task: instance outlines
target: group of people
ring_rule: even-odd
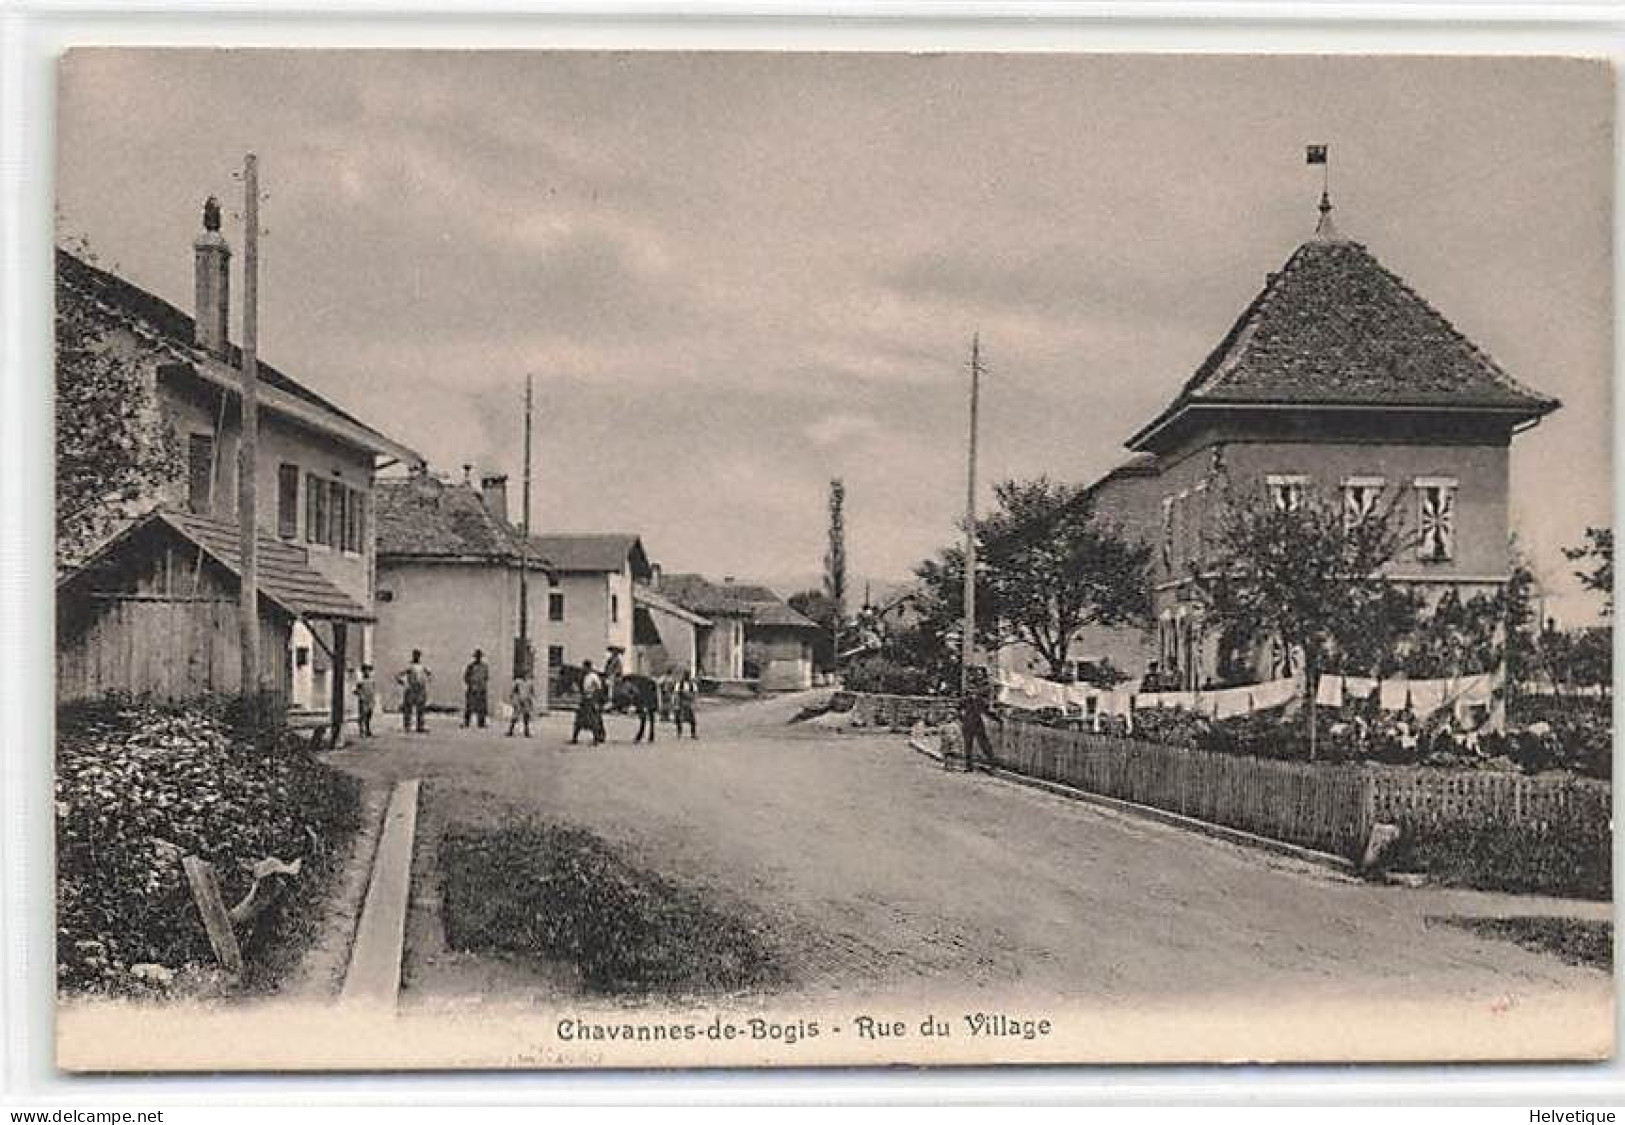
[[[618,651],[612,650],[603,675],[595,671],[590,660],[582,661],[578,699],[570,744],[578,744],[581,734],[589,734],[593,745],[602,745],[606,739],[603,716],[606,707],[616,704],[622,696],[621,685],[626,683],[631,691],[630,704],[638,716],[639,725],[633,742],[654,742],[660,718],[670,718],[675,724],[678,738],[682,737],[685,725],[692,738],[697,739],[695,704],[698,692],[696,683],[686,666],[673,675],[669,670],[657,678],[641,675],[625,675],[621,672]]]
[[[595,670],[590,660],[581,662],[580,691],[570,743],[577,744],[582,733],[590,734],[595,746],[606,740],[602,713],[621,695],[621,684],[629,684],[633,692],[631,702],[640,720],[635,742],[654,741],[659,718],[671,718],[680,738],[686,726],[690,736],[697,739],[695,708],[698,686],[687,668],[655,678],[623,674],[620,649],[612,648],[602,673]],[[394,678],[401,691],[402,725],[405,732],[427,733],[425,716],[433,674],[424,661],[422,650],[414,649],[409,662]],[[485,728],[489,722],[491,666],[478,648],[463,671],[464,702],[462,726]],[[510,722],[506,735],[511,738],[520,730],[529,738],[536,701],[536,683],[526,668],[517,669],[509,691]],[[373,664],[363,663],[352,692],[356,701],[359,733],[364,737],[372,736],[372,719],[379,699]]]

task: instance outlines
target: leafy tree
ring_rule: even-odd
[[[55,321],[56,353],[56,390],[55,415],[57,547],[59,561],[71,561],[95,545],[128,510],[131,503],[170,482],[178,472],[178,447],[173,431],[158,415],[153,390],[140,367],[106,345],[107,326],[89,305],[69,299],[58,301]]]
[[[1086,627],[1144,623],[1150,616],[1149,547],[1123,538],[1120,529],[1099,518],[1086,490],[1041,477],[1028,481],[1006,480],[995,487],[997,510],[978,522],[977,639],[985,648],[996,649],[1012,643],[1027,643],[1048,664],[1052,678],[1063,678],[1075,637]],[[926,615],[937,622],[942,635],[958,637],[963,610],[963,550],[950,547],[915,570],[930,603]]]
[[[1345,654],[1371,660],[1370,633],[1376,623],[1385,635],[1401,634],[1408,629],[1409,606],[1383,572],[1406,542],[1394,498],[1354,525],[1347,524],[1341,506],[1327,503],[1313,492],[1305,492],[1294,507],[1283,508],[1264,498],[1245,503],[1232,497],[1221,508],[1211,554],[1192,574],[1211,620],[1228,633],[1257,642],[1273,637],[1302,654],[1306,711],[1309,717],[1311,760],[1316,752],[1315,698],[1321,673]]]
[[[1611,527],[1588,527],[1586,531],[1586,543],[1580,547],[1564,548],[1564,554],[1570,561],[1585,564],[1584,568],[1574,572],[1586,589],[1602,594],[1604,603],[1603,615],[1611,619],[1613,606],[1613,539]]]

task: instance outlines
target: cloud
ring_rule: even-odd
[[[878,423],[871,417],[849,413],[836,413],[826,415],[805,427],[804,434],[817,446],[826,447],[844,443],[856,438],[867,438],[877,433],[880,428]]]

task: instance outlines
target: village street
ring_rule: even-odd
[[[1607,1002],[1608,976],[1428,919],[1503,913],[1608,915],[1609,907],[1458,891],[1368,885],[1304,864],[985,777],[946,772],[896,735],[841,734],[785,724],[807,697],[798,695],[752,704],[701,709],[701,740],[632,745],[633,720],[611,715],[606,747],[567,746],[568,715],[548,715],[533,740],[504,738],[503,728],[464,731],[452,715],[434,716],[428,735],[403,735],[387,715],[379,738],[334,754],[335,763],[374,779],[424,778],[403,994],[405,1004],[557,1001],[570,986],[531,967],[447,951],[439,922],[435,843],[448,824],[500,825],[526,817],[589,828],[639,865],[698,888],[763,929],[790,969],[790,993],[802,997],[927,996],[948,987],[1003,1000],[1026,995],[1062,1001],[1201,1004],[1239,994],[1312,1003],[1338,998],[1380,1003],[1426,990],[1472,1008],[1502,1006],[1557,992],[1588,1004]]]

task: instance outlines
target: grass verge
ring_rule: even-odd
[[[521,825],[495,829],[450,828],[439,843],[446,940],[452,949],[480,953],[504,953],[575,966],[588,990],[609,994],[694,994],[735,992],[782,982],[784,972],[758,929],[707,901],[705,894],[630,864],[602,839],[579,828],[550,825]]]
[[[1613,964],[1613,931],[1612,922],[1547,916],[1527,916],[1503,918],[1478,918],[1455,916],[1431,916],[1426,919],[1428,924],[1445,924],[1462,928],[1482,937],[1513,942],[1528,950],[1554,955],[1569,964],[1584,966],[1611,973]]]

